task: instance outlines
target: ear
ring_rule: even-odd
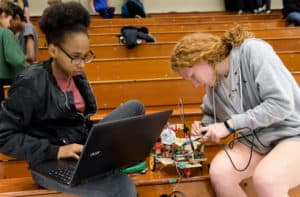
[[[15,20],[21,21],[21,19],[19,15],[18,14],[15,16]]]
[[[2,18],[6,18],[7,16],[8,15],[4,12],[3,11],[0,15],[0,20]]]
[[[51,57],[54,58],[57,56],[58,52],[57,47],[53,44],[49,44],[48,47],[48,51]]]

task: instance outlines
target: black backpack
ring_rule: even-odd
[[[125,26],[121,28],[121,33],[119,36],[119,38],[120,42],[124,44],[129,49],[136,47],[139,44],[143,42],[155,42],[154,38],[150,35],[149,36],[148,28],[144,27]]]

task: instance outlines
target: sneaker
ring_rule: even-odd
[[[271,14],[271,10],[266,10],[266,14]]]
[[[243,14],[243,10],[238,10],[238,14],[240,15]]]
[[[254,14],[257,14],[258,12],[257,8],[256,10],[255,8],[253,11]]]
[[[263,7],[259,7],[257,11],[259,12],[257,13],[260,13],[264,11],[264,8]]]

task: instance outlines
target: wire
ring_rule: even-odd
[[[227,155],[235,170],[240,171],[238,172],[244,171],[248,168],[251,162],[252,157],[253,153],[254,143],[254,139],[256,139],[261,145],[265,147],[270,147],[268,146],[263,144],[260,140],[255,131],[252,129],[248,127],[245,127],[237,130],[242,130],[247,129],[252,132],[250,134],[244,135],[244,134],[240,132],[240,134],[241,136],[236,137],[233,139],[228,143],[228,147],[231,149],[233,149],[234,145],[234,142],[240,139],[245,138],[247,140],[248,137],[252,136],[252,140],[250,141],[251,145],[249,159],[245,167],[241,169],[237,168],[232,159],[230,155],[224,146],[224,145],[219,144],[225,152]]]
[[[247,127],[245,128],[243,128],[239,130],[245,129],[249,129],[252,133],[251,137],[252,136],[250,152],[249,158],[247,163],[244,168],[238,168],[231,157],[228,151],[227,151],[225,146],[220,144],[219,145],[225,152],[231,163],[235,170],[241,172],[246,170],[249,166],[251,162],[253,153],[254,142],[254,138],[255,136],[253,130]],[[228,145],[229,148],[232,149],[234,148],[234,142],[239,139],[242,138],[246,138],[247,136],[240,134],[243,136],[237,137],[236,137],[229,142]],[[248,136],[250,136],[249,134]]]
[[[184,113],[183,102],[182,98],[178,98],[178,105],[180,117],[182,123],[184,124],[185,120],[184,119]]]
[[[194,152],[195,148],[191,139],[191,134],[190,136],[189,130],[185,123],[184,114],[184,109],[183,102],[182,98],[178,98],[178,104],[180,116],[180,118],[184,128],[183,128],[185,136],[186,137],[187,137],[191,145],[191,147],[194,154]]]

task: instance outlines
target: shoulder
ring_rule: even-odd
[[[15,37],[12,31],[8,29],[4,28],[0,28],[0,31],[2,35],[11,37]]]
[[[255,38],[248,38],[250,39],[246,39],[241,45],[241,49],[244,50],[255,50],[257,52],[261,52],[261,50],[268,49],[266,48],[271,49],[272,49],[271,45],[265,41],[261,39]]]
[[[20,84],[25,87],[26,86],[34,88],[34,86],[35,88],[38,84],[39,86],[45,82],[48,77],[49,73],[50,75],[49,71],[47,71],[48,62],[40,62],[40,63],[29,66],[28,68],[24,70],[16,77],[15,84],[16,85],[18,86]]]
[[[24,31],[23,31],[25,35],[28,34],[35,34],[36,32],[35,27],[30,23],[26,23],[24,29]]]
[[[19,43],[17,39],[11,30],[4,28],[0,28],[0,33],[3,44],[4,44],[8,47],[10,48],[13,47],[19,47]]]
[[[274,54],[276,54],[272,46],[264,40],[255,38],[250,38],[252,39],[246,39],[242,44],[240,47],[241,55],[241,57],[248,58],[255,58],[255,59],[259,58],[263,58],[263,59],[270,56],[274,56]]]

